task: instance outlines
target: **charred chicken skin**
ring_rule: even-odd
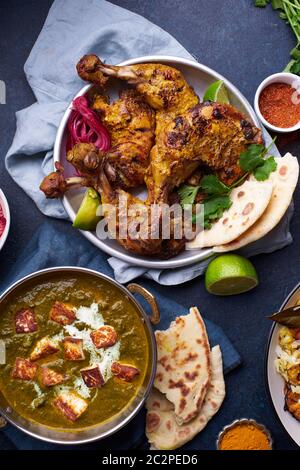
[[[78,74],[83,78],[93,80],[95,76],[101,77],[101,73],[105,76],[114,76],[134,86],[156,112],[156,141],[151,151],[150,158],[150,165],[145,179],[148,190],[149,202],[168,202],[170,192],[191,176],[198,166],[202,165],[209,171],[217,174],[224,183],[231,184],[243,174],[239,164],[240,153],[251,143],[262,143],[261,131],[251,124],[244,115],[232,106],[215,103],[210,103],[199,104],[199,100],[193,89],[188,85],[180,71],[171,67],[160,64],[138,64],[130,66],[113,66],[104,64],[93,55],[93,62],[94,67],[90,75],[87,71],[88,65],[92,60],[89,56],[84,56],[77,65]]]
[[[170,235],[169,239],[162,239],[161,234],[162,209],[158,204],[154,218],[151,212],[151,206],[147,201],[143,201],[120,188],[113,188],[106,174],[110,166],[105,160],[105,156],[95,148],[94,144],[77,144],[68,153],[67,159],[81,175],[65,179],[63,173],[64,169],[59,163],[55,172],[51,173],[42,183],[41,188],[47,197],[59,197],[69,189],[79,185],[93,187],[101,196],[103,213],[109,228],[114,227],[114,237],[126,250],[139,255],[154,256],[168,259],[183,250],[185,243],[185,238],[178,239],[174,236],[176,223],[182,222],[172,218],[169,230]],[[126,217],[126,229],[124,233],[124,217]],[[154,232],[158,233],[157,237],[152,236]]]
[[[99,188],[101,195],[101,199],[104,209],[104,216],[110,228],[110,222],[115,228],[114,237],[126,250],[141,256],[145,256],[158,257],[162,259],[167,259],[181,252],[184,248],[186,241],[183,237],[179,239],[175,237],[176,231],[176,224],[182,224],[181,219],[171,218],[169,229],[169,237],[164,240],[161,234],[163,210],[162,206],[158,204],[155,211],[151,213],[151,205],[140,199],[121,189],[113,189],[110,184],[104,170],[100,175],[99,182]],[[124,233],[124,217],[127,225]],[[105,210],[105,204],[108,204],[109,210]],[[115,206],[115,212],[110,209]],[[153,237],[155,231],[157,235]]]
[[[299,421],[300,421],[300,394],[292,391],[290,386],[286,384],[285,389],[285,406],[288,411]]]
[[[153,201],[162,201],[167,202],[170,191],[181,184],[193,174],[197,167],[202,167],[208,172],[216,174],[225,184],[230,185],[242,176],[243,172],[239,165],[240,154],[246,150],[247,145],[255,143],[262,143],[261,131],[253,126],[245,117],[245,116],[230,105],[214,103],[209,102],[195,106],[169,122],[157,137],[156,144],[151,152],[150,165],[146,180],[152,188]]]
[[[110,180],[115,186],[125,188],[123,189],[137,187],[143,184],[146,171],[149,165],[150,151],[154,143],[155,133],[155,113],[136,91],[128,89],[121,93],[120,99],[110,105],[105,95],[96,95],[92,104],[92,108],[96,111],[103,123],[109,131],[111,140],[111,147],[107,154],[107,161],[110,166]]]
[[[176,219],[171,221],[170,239],[166,240],[161,237],[162,213],[160,209],[162,203],[171,203],[175,188],[195,174],[203,171],[216,174],[225,184],[231,184],[243,174],[239,164],[239,157],[249,144],[262,142],[261,131],[253,126],[241,112],[229,105],[207,102],[200,105],[197,95],[185,80],[180,71],[162,64],[138,64],[130,66],[113,66],[102,63],[98,57],[90,55],[82,57],[77,66],[78,73],[83,79],[103,87],[108,77],[116,77],[133,86],[135,90],[126,90],[117,102],[110,105],[105,97],[101,95],[96,96],[92,105],[110,132],[112,141],[112,149],[105,155],[90,144],[78,144],[68,154],[67,158],[81,174],[82,182],[76,177],[64,181],[61,168],[44,180],[41,188],[48,197],[56,197],[74,184],[93,186],[101,195],[102,202],[111,204],[116,208],[118,222],[115,237],[125,249],[137,254],[167,258],[175,255],[184,249],[185,240],[174,237]],[[122,234],[121,222],[124,210],[119,204],[120,196],[126,201],[126,215],[129,222],[138,227],[143,225],[143,231],[134,237]],[[140,184],[144,180],[148,190],[148,199],[144,202],[123,190]],[[154,220],[149,217],[152,203],[158,205],[158,211]],[[136,214],[131,209],[138,204],[141,208],[141,214]],[[148,234],[159,231],[160,236],[155,239]],[[148,216],[149,225],[143,224],[144,216]],[[154,143],[154,119],[156,125]],[[113,215],[105,213],[108,219]]]

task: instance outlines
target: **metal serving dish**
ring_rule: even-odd
[[[129,284],[126,288],[111,278],[94,270],[78,267],[54,267],[35,272],[26,276],[9,287],[0,297],[0,310],[4,301],[11,296],[14,296],[20,287],[24,288],[28,284],[34,279],[39,279],[44,281],[55,273],[74,273],[74,277],[78,273],[83,273],[105,281],[117,287],[124,296],[131,301],[140,315],[144,323],[149,345],[149,362],[144,381],[137,395],[129,405],[119,413],[104,423],[75,431],[67,431],[49,427],[29,420],[23,417],[12,408],[0,391],[0,419],[2,417],[10,423],[31,436],[45,441],[60,444],[81,444],[90,442],[105,438],[123,428],[141,409],[152,387],[156,371],[156,347],[155,336],[151,324],[155,324],[159,322],[160,318],[160,313],[154,296],[148,291],[142,287],[136,284]],[[150,304],[151,310],[150,317],[135,298],[133,292],[142,295],[146,301]],[[1,428],[6,424],[2,419]]]
[[[221,441],[226,432],[240,424],[252,424],[265,433],[268,439],[270,446],[270,450],[272,450],[273,446],[273,440],[271,435],[268,429],[262,424],[253,419],[243,418],[239,419],[235,419],[231,424],[224,426],[224,427],[219,434],[216,442],[216,446],[217,450],[221,450]]]
[[[215,71],[204,65],[192,60],[164,55],[160,56],[146,56],[122,62],[120,65],[131,65],[139,63],[161,63],[175,67],[182,71],[186,79],[193,87],[201,99],[207,87],[213,82],[217,80],[224,80],[232,104],[248,116],[251,121],[258,127],[260,127],[260,123],[253,109],[250,104],[242,94],[231,82]],[[148,268],[163,269],[170,269],[190,265],[207,258],[212,255],[212,249],[206,249],[191,251],[186,250],[174,257],[168,260],[161,260],[157,258],[144,257],[129,253],[123,248],[119,244],[116,240],[109,239],[105,240],[101,240],[97,237],[95,232],[86,231],[82,231],[83,235],[95,245],[102,250],[110,255],[132,264]],[[66,160],[66,127],[71,111],[71,102],[63,117],[58,129],[54,149],[54,162],[62,162],[67,176],[74,175],[74,169]],[[83,197],[84,189],[78,189],[67,192],[63,199],[64,206],[71,220],[73,221],[77,212]],[[109,90],[111,98],[117,97],[118,90],[125,85],[114,79]],[[88,84],[82,88],[74,98],[83,95],[93,86]],[[134,193],[142,198],[145,194],[141,193]]]

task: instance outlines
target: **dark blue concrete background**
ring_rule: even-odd
[[[227,377],[227,398],[215,420],[214,431],[208,426],[201,439],[201,448],[214,449],[215,431],[234,419],[241,417],[250,417],[264,423],[272,432],[277,449],[298,449],[278,421],[266,395],[264,375],[264,356],[270,325],[265,314],[275,311],[288,293],[299,280],[300,242],[299,228],[300,195],[298,190],[295,196],[295,215],[291,226],[294,242],[291,246],[273,254],[257,256],[253,260],[260,277],[260,286],[248,294],[227,298],[219,298],[209,295],[205,290],[202,279],[197,279],[182,286],[171,288],[154,286],[187,307],[193,304],[198,305],[205,316],[221,325],[243,357],[244,365]],[[230,79],[252,103],[256,88],[262,79],[268,75],[282,70],[287,62],[289,50],[294,46],[294,38],[288,27],[271,8],[263,9],[254,8],[252,0],[126,0],[113,0],[114,3],[134,11],[146,17],[171,33],[201,62],[212,67]],[[0,185],[8,197],[12,215],[12,226],[9,238],[0,255],[1,276],[5,274],[39,225],[45,220],[33,203],[11,180],[4,167],[4,156],[11,143],[15,129],[15,112],[33,103],[34,98],[24,76],[23,65],[40,31],[52,1],[48,0],[12,0],[0,2],[0,79],[7,83],[7,105],[0,105]],[[289,151],[299,154],[299,135],[288,141],[281,140],[280,145],[283,152]],[[0,449],[14,447],[0,434]],[[53,221],[54,226],[70,230],[65,222]]]

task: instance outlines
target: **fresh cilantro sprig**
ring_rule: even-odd
[[[203,211],[198,214],[194,214],[192,218],[193,223],[197,224],[201,224],[203,220],[204,229],[210,229],[214,221],[218,220],[222,216],[224,211],[229,209],[232,204],[229,194],[225,194],[223,195],[215,195],[210,197],[203,202]]]
[[[229,209],[232,203],[230,196],[232,190],[239,185],[252,173],[258,181],[263,181],[267,179],[272,172],[276,170],[277,166],[276,162],[273,156],[265,158],[273,144],[275,138],[267,148],[260,144],[253,144],[249,145],[246,151],[241,153],[239,163],[245,173],[241,178],[230,186],[225,185],[216,175],[205,175],[198,186],[193,186],[183,185],[179,188],[178,193],[180,197],[181,206],[194,204],[197,195],[200,190],[208,196],[203,203],[203,212],[197,213],[193,215],[193,223],[201,223],[202,215],[205,230],[211,228],[212,223],[217,220],[222,216],[224,211]]]
[[[178,194],[180,198],[180,202],[182,206],[190,204],[194,204],[195,199],[198,192],[200,188],[200,186],[196,186],[182,185],[178,190]]]
[[[300,0],[271,0],[271,4],[274,10],[278,10],[280,18],[290,25],[296,37],[297,44],[290,52],[291,59],[283,71],[289,72],[300,75]],[[270,2],[270,0],[255,0],[255,6],[262,8],[267,6]]]
[[[241,153],[240,158],[240,164],[241,168],[245,171],[247,175],[252,172],[255,178],[259,181],[263,181],[269,178],[271,172],[275,171],[277,167],[276,161],[273,156],[266,158],[265,157],[273,144],[275,139],[274,139],[266,149],[263,144],[253,144],[249,145],[246,151]]]
[[[211,195],[221,195],[228,194],[229,190],[231,189],[222,182],[214,175],[206,175],[202,178],[201,182],[200,187],[206,194]]]
[[[183,185],[178,191],[182,205],[193,204],[200,188],[208,196],[203,203],[203,210],[199,213],[195,213],[192,218],[193,223],[199,224],[203,222],[204,228],[207,229],[211,228],[212,223],[220,218],[225,210],[229,209],[232,203],[230,196],[231,188],[220,181],[216,175],[205,175],[202,179],[200,185],[194,187]]]

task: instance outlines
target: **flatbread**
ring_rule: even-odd
[[[154,388],[147,399],[146,406],[147,410],[146,427],[146,434],[152,449],[163,450],[171,450],[176,449],[192,439],[201,431],[204,429],[208,422],[218,411],[225,397],[225,384],[223,375],[222,358],[221,351],[219,346],[213,347],[210,355],[211,359],[212,374],[211,383],[201,409],[197,416],[190,422],[181,426],[176,422],[173,405],[166,399],[166,397]]]
[[[205,326],[197,307],[191,307],[188,315],[177,317],[167,330],[163,331],[156,331],[157,353],[157,370],[154,385],[160,392],[166,394],[167,399],[174,405],[176,419],[179,425],[189,421],[197,414],[202,405],[209,386],[211,377],[210,358],[210,348]]]
[[[231,195],[232,205],[223,215],[218,221],[214,223],[210,229],[203,230],[190,242],[185,245],[188,250],[227,244],[239,237],[255,223],[264,212],[270,200],[272,192],[273,186],[271,181],[260,182],[256,180],[246,180],[242,185],[232,190]]]
[[[291,203],[293,193],[296,187],[299,175],[299,166],[297,158],[288,153],[284,157],[276,159],[277,165],[276,171],[271,174],[269,179],[273,182],[273,192],[269,204],[264,212],[254,225],[245,232],[238,238],[229,244],[217,246],[212,249],[216,252],[225,252],[239,249],[261,238],[271,231],[280,221]],[[255,177],[251,176],[252,180]]]

